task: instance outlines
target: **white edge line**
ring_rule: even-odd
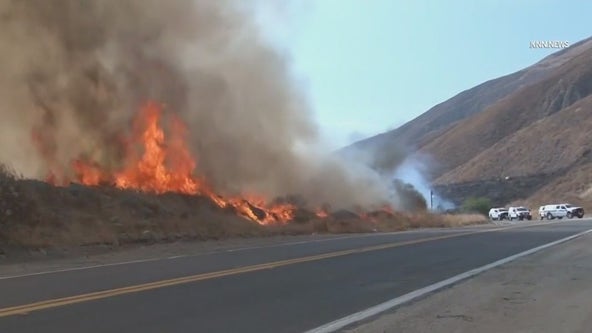
[[[408,233],[414,233],[427,230],[431,231],[450,232],[458,231],[464,229],[463,226],[458,228],[442,228],[438,230],[423,229],[421,230],[408,230],[392,232],[380,233],[359,234],[324,238],[320,239],[306,240],[283,243],[272,244],[257,246],[243,247],[215,250],[202,253],[150,258],[92,265],[59,269],[49,270],[37,272],[14,275],[0,276],[0,280],[4,280],[43,275],[86,270],[124,265],[180,259],[197,257],[215,254],[238,252],[259,249],[280,247],[305,244],[310,243],[317,243],[355,238],[362,238],[376,236],[381,236]],[[529,227],[554,224],[560,222],[543,222],[524,225],[508,225],[504,226],[500,225],[489,229],[483,229],[483,232],[498,231],[509,229]]]
[[[592,228],[580,233],[557,240],[525,251],[499,260],[494,262],[468,271],[436,283],[414,291],[393,299],[359,312],[347,316],[326,324],[305,332],[306,333],[325,333],[334,332],[349,325],[371,317],[418,298],[479,274],[485,271],[510,262],[522,257],[527,256],[553,246],[563,243],[592,232]]]

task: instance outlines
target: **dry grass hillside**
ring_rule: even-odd
[[[477,156],[491,147],[515,135],[522,130],[529,131],[523,133],[523,137],[530,137],[534,132],[527,129],[532,125],[568,107],[592,93],[592,47],[564,64],[556,68],[550,77],[536,84],[523,88],[494,104],[482,112],[460,123],[443,135],[421,149],[433,156],[440,162],[440,174],[444,174],[458,167],[463,168],[465,163],[469,163]],[[451,175],[445,175],[436,181],[437,183],[465,181],[471,179],[477,179],[465,176],[461,170]],[[507,151],[500,151],[496,150],[487,152],[496,154],[497,167],[509,162],[505,159]],[[490,166],[473,171],[474,177],[483,178],[482,172],[487,172]],[[550,132],[546,132],[544,137],[554,140],[558,134]],[[534,164],[522,166],[535,172],[538,166]],[[531,146],[528,154],[537,154],[538,150]],[[533,138],[538,142],[542,137]],[[569,147],[580,150],[574,146]],[[474,160],[473,164],[478,162]],[[551,166],[555,168],[560,166]]]
[[[471,159],[439,178],[437,182],[444,183],[461,182],[502,177],[520,177],[534,174],[549,173],[558,170],[567,170],[573,167],[591,160],[592,140],[592,110],[592,94],[567,108],[561,110],[548,117],[544,117],[521,129],[504,137],[496,143],[475,156]]]
[[[499,205],[521,202],[533,206],[546,202],[572,202],[592,209],[592,130],[592,37],[547,57],[536,64],[516,73],[486,82],[462,93],[434,107],[420,116],[397,129],[354,144],[349,149],[357,148],[379,152],[399,151],[398,160],[403,159],[401,146],[406,147],[412,146],[432,159],[429,177],[437,188],[452,201],[458,203],[465,199],[467,195],[489,197]]]
[[[527,198],[524,202],[533,208],[537,208],[541,205],[549,203],[567,202],[584,207],[586,212],[592,212],[592,163],[588,163],[578,167],[574,167],[560,177],[553,179],[545,186],[538,191],[533,195]]]

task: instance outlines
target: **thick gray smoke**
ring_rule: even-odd
[[[170,112],[175,112],[188,124],[191,148],[198,159],[198,172],[207,177],[217,190],[223,193],[253,191],[272,196],[292,194],[302,195],[312,204],[325,202],[337,207],[376,204],[387,197],[386,190],[378,177],[367,170],[346,168],[339,160],[308,148],[317,142],[317,133],[306,98],[293,83],[285,59],[265,42],[250,15],[235,6],[236,1],[142,0],[100,0],[95,1],[65,0],[1,0],[0,5],[0,94],[1,138],[0,161],[9,164],[27,177],[43,178],[49,170],[62,170],[68,177],[70,162],[81,155],[107,168],[116,168],[121,162],[122,155],[118,144],[119,136],[129,129],[131,119],[141,104],[150,99],[164,103]]]
[[[454,208],[454,204],[442,197],[434,191],[430,179],[434,179],[431,173],[437,166],[437,161],[413,147],[398,144],[384,135],[376,137],[373,145],[364,145],[364,143],[348,147],[341,153],[344,157],[367,165],[378,173],[383,180],[385,184],[389,184],[390,202],[397,208],[403,210],[414,210],[422,204],[412,204],[422,201],[425,208],[440,211]]]

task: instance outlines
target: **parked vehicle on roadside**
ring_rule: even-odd
[[[512,221],[513,219],[524,220],[524,219],[531,220],[532,218],[531,212],[528,208],[521,206],[517,206],[519,207],[510,207],[508,210],[508,219]]]
[[[566,217],[569,218],[575,218],[573,217],[583,218],[584,214],[585,213],[583,208],[578,206],[573,205],[568,203],[561,204],[566,207],[567,211]]]
[[[489,212],[489,218],[492,220],[503,220],[507,219],[508,215],[508,209],[504,208],[491,208]]]
[[[556,218],[561,219],[568,216],[568,211],[567,207],[563,204],[553,204],[549,205],[545,205],[540,207],[539,210],[539,215],[541,220],[546,219],[551,220]]]

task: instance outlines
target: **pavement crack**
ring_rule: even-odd
[[[456,319],[460,319],[464,321],[471,322],[473,321],[473,317],[471,316],[460,314],[442,315],[437,314],[439,315],[435,316],[439,319],[445,319],[449,318]]]

